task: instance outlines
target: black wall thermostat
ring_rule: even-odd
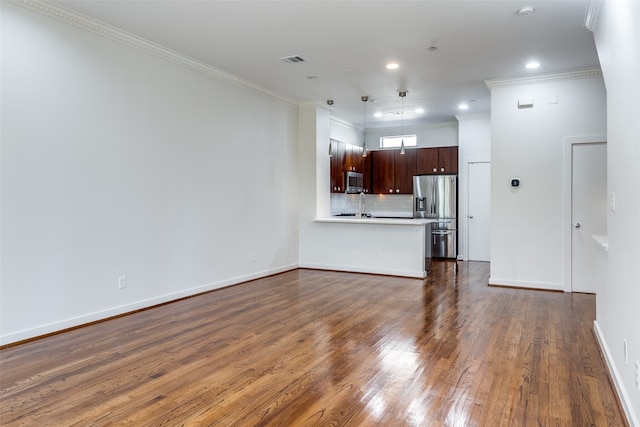
[[[515,188],[518,188],[520,185],[520,179],[518,178],[512,178],[511,181],[511,186]]]

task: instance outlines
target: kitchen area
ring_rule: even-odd
[[[316,266],[321,268],[340,269],[337,265],[343,265],[345,270],[423,278],[427,275],[433,258],[455,260],[457,256],[457,194],[458,146],[424,147],[372,150],[363,157],[363,147],[332,139],[331,144],[329,188],[330,196],[330,216],[316,219],[315,223],[323,229],[322,235],[334,235],[338,245],[327,241],[327,248],[315,247],[317,251],[327,250],[320,258],[328,256],[331,265]]]

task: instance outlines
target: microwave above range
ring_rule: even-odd
[[[358,172],[348,171],[345,174],[345,192],[349,194],[361,193],[363,189],[363,174]]]

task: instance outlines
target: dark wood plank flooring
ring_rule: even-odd
[[[425,280],[299,269],[0,350],[0,425],[7,426],[94,426],[120,425],[143,426],[375,426],[626,426],[592,332],[595,309],[595,296],[488,287],[489,264],[476,262],[434,262],[432,274]]]

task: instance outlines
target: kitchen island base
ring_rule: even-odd
[[[434,220],[420,219],[382,219],[376,218],[358,219],[326,218],[313,221],[312,230],[306,230],[315,234],[314,245],[301,254],[300,266],[306,268],[367,273],[409,277],[425,278],[431,265],[430,245],[426,245],[427,237],[431,235],[430,225]]]

